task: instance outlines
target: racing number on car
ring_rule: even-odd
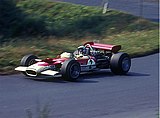
[[[95,61],[93,59],[89,59],[87,63],[87,65],[95,65]]]

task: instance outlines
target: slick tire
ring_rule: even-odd
[[[80,75],[81,70],[80,65],[76,60],[70,59],[72,60],[68,60],[63,63],[61,69],[62,78],[67,81],[76,81]]]
[[[126,73],[130,70],[131,64],[131,60],[128,54],[126,53],[120,53],[122,52],[114,54],[113,54],[110,61],[110,68],[113,73],[117,75],[123,75],[128,74]]]
[[[26,67],[27,67],[37,62],[34,60],[39,58],[38,57],[32,54],[28,54],[30,55],[25,55],[21,60],[20,65]],[[23,74],[27,76],[26,72],[22,72]]]

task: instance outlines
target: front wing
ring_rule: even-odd
[[[41,71],[39,72],[33,69],[31,69],[33,70],[29,69],[30,71],[34,71],[35,73],[36,74],[30,73],[27,72],[28,68],[29,67],[26,67],[20,66],[14,69],[17,71],[25,72],[28,76],[35,77],[36,77],[40,75],[53,76],[53,77],[61,73],[57,72],[59,71],[47,70]]]

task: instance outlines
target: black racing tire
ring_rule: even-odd
[[[62,64],[61,70],[62,78],[67,81],[76,81],[80,75],[81,70],[80,65],[76,60],[71,59],[66,61]]]
[[[27,54],[29,55],[25,55],[21,60],[20,65],[21,66],[27,67],[37,62],[34,60],[39,58],[38,57],[32,54]],[[22,72],[24,75],[29,76],[25,73],[27,72]]]
[[[130,56],[126,53],[118,52],[120,53],[113,54],[110,61],[110,68],[113,73],[117,75],[123,75],[127,74],[130,69],[131,65],[131,60]]]
[[[29,55],[25,55],[21,60],[20,65],[23,66],[27,67],[37,62],[34,60],[39,58],[38,57],[32,54],[27,54]]]

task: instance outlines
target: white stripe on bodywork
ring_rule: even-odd
[[[81,65],[81,72],[86,72],[92,70],[96,68],[96,65]]]
[[[27,67],[20,66],[14,69],[17,71],[26,71]]]
[[[49,75],[53,76],[59,73],[58,71],[48,70],[44,71],[40,73],[44,75]]]

